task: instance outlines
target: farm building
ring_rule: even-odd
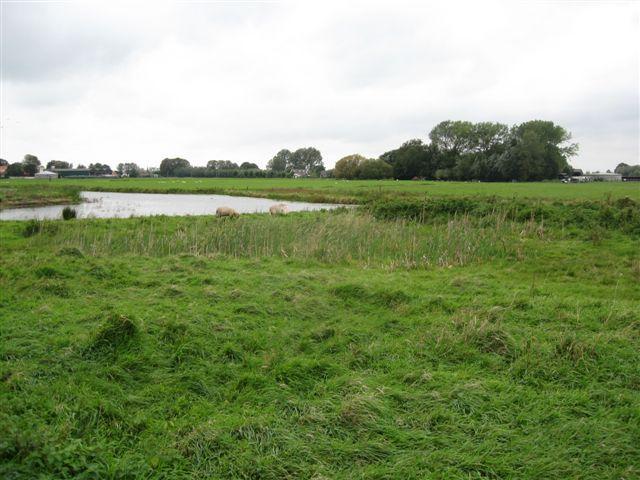
[[[45,178],[52,179],[56,179],[59,177],[58,173],[50,171],[43,171],[35,174],[34,177],[37,178],[41,179]]]
[[[617,173],[589,173],[584,176],[588,177],[589,181],[622,181],[622,175]]]
[[[59,177],[63,178],[74,177],[91,177],[91,172],[88,168],[83,169],[75,168],[63,168],[61,169],[55,169],[54,172],[59,175]]]
[[[565,178],[565,182],[577,183],[590,182],[597,181],[595,182],[606,181],[622,181],[623,179],[621,174],[613,173],[588,173],[578,176],[574,176]]]

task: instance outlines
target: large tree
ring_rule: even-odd
[[[301,170],[307,175],[318,172],[324,169],[322,160],[322,156],[319,150],[313,147],[309,147],[305,148],[301,148],[292,153],[291,160],[291,167],[296,170]]]
[[[59,160],[50,160],[46,165],[46,170],[57,169],[63,169],[72,168],[72,164],[68,162]]]
[[[358,177],[360,164],[367,160],[364,156],[357,154],[353,154],[342,158],[336,162],[333,172],[333,177],[341,179],[354,179]]]
[[[93,164],[93,163],[89,165],[90,174],[93,175],[102,175],[111,174],[112,170],[110,166],[106,164],[97,163]]]
[[[236,163],[229,160],[210,160],[207,164],[207,169],[218,170],[228,170],[237,169],[240,167]]]
[[[571,134],[562,127],[551,121],[534,120],[514,126],[510,132],[507,149],[501,156],[500,167],[504,179],[509,180],[531,181],[557,178],[559,173],[566,170],[569,158],[577,153],[578,145],[570,142]]]
[[[292,152],[287,149],[282,149],[270,160],[267,165],[267,169],[276,172],[283,172],[292,166]]]
[[[448,120],[442,122],[437,125],[430,131],[429,136],[432,145],[440,151],[453,151],[457,153],[464,153],[472,150],[474,141],[474,127],[473,123],[466,121],[452,121]]]
[[[24,167],[23,163],[19,162],[16,162],[9,165],[6,172],[6,176],[11,177],[15,177],[24,176]]]
[[[391,165],[393,170],[393,177],[399,179],[412,179],[416,177],[423,177],[432,178],[435,171],[435,166],[433,162],[434,153],[432,147],[423,143],[421,139],[413,139],[404,143],[397,149],[387,152],[380,156],[380,159],[385,161]]]
[[[377,159],[366,159],[360,163],[358,170],[358,178],[363,179],[380,179],[391,178],[393,175],[393,167],[383,160]]]
[[[640,176],[640,165],[629,165],[625,163],[620,163],[615,168],[614,172],[620,174],[624,176]]]
[[[139,177],[141,172],[140,167],[136,163],[130,162],[132,163],[122,163],[118,164],[117,169],[119,175],[123,176],[127,176],[133,178]]]
[[[161,176],[168,177],[173,175],[177,169],[187,168],[190,167],[190,163],[186,159],[178,158],[166,158],[161,161],[160,167],[160,172]]]
[[[259,166],[257,164],[248,162],[243,162],[240,166],[239,168],[244,170],[248,170],[250,169],[255,170],[259,169]]]
[[[24,174],[28,176],[34,176],[38,172],[38,168],[41,164],[37,156],[29,154],[26,154],[22,162]]]

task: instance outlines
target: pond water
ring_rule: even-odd
[[[199,215],[213,215],[218,207],[225,206],[233,208],[240,213],[264,213],[269,211],[269,207],[278,203],[283,203],[288,206],[290,211],[307,211],[336,208],[340,205],[282,201],[260,198],[220,195],[182,194],[156,194],[134,193],[94,192],[81,192],[82,203],[77,205],[69,205],[77,211],[77,218],[127,218],[133,216],[167,215],[172,216]],[[62,211],[67,205],[56,205],[31,208],[20,208],[0,210],[0,220],[61,219]]]

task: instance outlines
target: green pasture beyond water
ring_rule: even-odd
[[[285,217],[246,215],[234,220],[209,217],[31,222],[0,222],[0,477],[8,479],[54,478],[431,479],[534,478],[632,479],[640,477],[640,250],[637,236],[605,223],[597,228],[555,226],[534,220],[512,221],[501,215],[438,217],[427,223],[375,218],[360,210],[292,214]],[[419,192],[492,189],[491,194],[580,192],[591,198],[633,189],[626,185],[490,184],[404,183]],[[297,185],[320,185],[352,192],[360,188],[401,188],[394,183],[272,180],[158,180],[101,181],[99,185],[197,188],[201,185]]]
[[[241,179],[219,178],[154,178],[150,179],[66,179],[50,180],[16,179],[0,181],[0,208],[53,203],[78,202],[78,192],[82,190],[158,193],[199,193],[259,196],[278,199],[338,203],[358,203],[382,197],[407,198],[466,196],[488,196],[564,200],[598,200],[627,197],[640,201],[640,183],[626,182],[598,182],[583,184],[563,184],[559,182],[519,183],[499,183],[372,180],[352,181],[329,179]]]

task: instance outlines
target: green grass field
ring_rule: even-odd
[[[598,200],[627,197],[640,201],[640,183],[602,182],[583,184],[563,184],[559,182],[519,183],[443,182],[423,181],[376,181],[372,180],[352,181],[329,179],[293,179],[155,178],[151,179],[66,179],[52,180],[16,179],[0,181],[0,208],[52,203],[71,203],[77,201],[77,192],[82,190],[158,193],[201,193],[255,196],[279,199],[334,203],[361,203],[372,199],[387,198],[406,198],[476,196],[489,196],[562,200]]]
[[[637,201],[612,199],[638,196],[630,185],[490,184],[301,181],[229,181],[224,189],[298,189],[315,184],[345,198],[376,200],[371,209],[291,214],[287,216],[245,215],[235,220],[206,217],[152,217],[139,219],[0,222],[0,477],[10,479],[52,478],[429,479],[630,479],[640,477],[640,215]],[[168,190],[183,180],[100,181],[105,185]],[[378,198],[372,193],[379,186],[391,190],[406,187],[412,194]],[[425,193],[440,188],[444,200],[420,203]],[[196,180],[185,180],[184,190],[200,191]],[[550,201],[543,209],[529,196]],[[508,197],[500,203],[477,195]],[[10,182],[17,191],[26,183]]]

